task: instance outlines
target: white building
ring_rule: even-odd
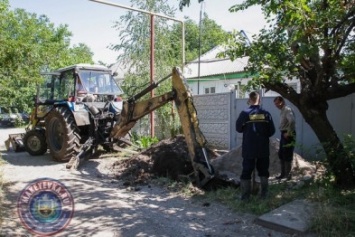
[[[236,90],[236,94],[237,98],[245,98],[249,93],[244,89],[249,80],[251,80],[250,73],[246,72],[245,68],[247,65],[249,57],[243,57],[232,61],[228,58],[217,58],[217,54],[224,51],[222,46],[217,46],[200,57],[200,59],[196,59],[186,65],[183,72],[184,76],[187,80],[190,89],[194,95],[203,94],[220,93],[227,92],[231,90]],[[287,82],[299,91],[300,85],[299,80],[295,80]],[[274,96],[279,95],[272,91],[269,91],[263,94],[263,96]]]

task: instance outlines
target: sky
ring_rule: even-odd
[[[57,27],[61,24],[67,24],[69,29],[73,35],[71,39],[72,46],[81,43],[85,43],[91,49],[94,54],[93,58],[95,62],[101,61],[107,64],[111,64],[115,62],[119,53],[107,48],[111,44],[115,44],[119,38],[119,32],[113,28],[114,22],[118,20],[121,15],[125,15],[129,10],[106,5],[88,0],[9,0],[11,9],[18,8],[24,9],[28,12],[35,13],[38,15],[46,15]],[[239,13],[231,13],[227,10],[233,5],[242,2],[242,0],[205,0],[202,4],[198,4],[198,0],[191,0],[191,5],[182,11],[178,10],[178,0],[168,0],[169,4],[177,8],[175,18],[183,20],[186,15],[198,23],[201,9],[205,13],[225,30],[229,31],[236,30],[243,30],[249,35],[256,33],[266,24],[260,9],[255,7]],[[104,0],[107,2],[115,3],[131,7],[130,0]]]

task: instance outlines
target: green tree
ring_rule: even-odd
[[[111,49],[122,52],[117,60],[125,67],[129,69],[122,86],[125,92],[129,96],[134,95],[148,85],[150,80],[150,15],[134,12],[129,12],[118,20],[114,26],[120,33],[119,44],[111,44]],[[182,58],[182,28],[181,24],[156,16],[154,22],[155,38],[154,36],[155,52],[155,61],[154,70],[156,79],[162,78],[169,74],[174,66],[181,66]],[[201,40],[201,52],[204,53],[213,48],[227,38],[227,33],[218,25],[205,14],[203,22],[204,28]],[[185,23],[185,46],[186,58],[189,61],[198,57],[199,49],[199,26],[188,18]],[[165,0],[153,0],[149,1],[141,0],[131,0],[131,4],[135,7],[141,9],[151,12],[163,14],[167,16],[174,17],[176,9],[169,6]],[[168,106],[164,106],[156,111],[160,129],[165,132],[171,129],[176,130],[176,118],[172,116],[172,103]],[[171,90],[171,81],[166,81],[155,90],[155,94],[161,94]],[[148,120],[141,120],[144,122],[148,125]],[[149,93],[145,98],[149,98]]]
[[[188,7],[190,4],[190,0],[179,0],[179,8],[181,11],[184,7]],[[205,1],[203,0],[198,0],[199,3]]]
[[[207,52],[213,48],[225,42],[228,37],[229,33],[223,30],[221,26],[217,24],[214,20],[210,19],[205,12],[201,24],[201,42],[199,42],[200,32],[200,28],[199,24],[188,18],[184,21],[185,29],[185,45],[186,61],[189,62],[199,57],[199,48],[201,45],[201,55]],[[181,57],[180,53],[181,51],[181,36],[182,28],[181,24],[175,24],[173,27],[172,34],[170,35],[171,39],[171,46],[176,54]]]
[[[334,130],[327,116],[328,101],[334,99],[346,96],[355,92],[355,36],[354,32],[355,22],[355,5],[353,1],[347,1],[317,0],[313,1],[303,0],[289,0],[285,1],[273,0],[259,1],[247,0],[242,3],[231,7],[230,12],[237,12],[255,5],[261,5],[262,10],[265,15],[270,27],[266,29],[262,29],[259,34],[253,36],[253,41],[250,47],[246,46],[242,37],[237,36],[230,39],[229,43],[226,47],[225,55],[230,56],[232,60],[247,54],[249,58],[249,66],[245,69],[254,74],[253,83],[260,85],[277,92],[293,103],[302,114],[305,120],[311,127],[322,144],[332,171],[335,177],[336,185],[340,187],[354,187],[355,183],[354,167],[352,167],[348,157],[344,152],[344,146]],[[285,83],[285,79],[299,79],[301,86],[300,94]]]
[[[117,44],[112,44],[110,48],[123,53],[118,56],[117,61],[129,68],[132,73],[148,73],[150,64],[150,15],[133,11],[129,11],[126,15],[121,16],[119,21],[116,21],[114,27],[119,33],[119,39]],[[157,76],[166,75],[171,69],[169,65],[174,65],[176,60],[179,60],[171,57],[171,49],[165,47],[168,43],[168,38],[163,35],[168,33],[172,23],[163,18],[154,15],[154,29],[155,59],[155,70]],[[139,9],[162,14],[173,17],[174,15],[175,9],[166,4],[166,0],[152,0],[148,1],[138,0],[131,0],[131,5]],[[146,82],[150,80],[143,80]]]
[[[85,62],[92,63],[92,54],[90,50],[87,46],[80,44],[71,48],[70,43],[71,34],[68,30],[66,25],[62,25],[55,27],[46,16],[29,13],[22,9],[10,10],[8,0],[0,0],[0,67],[0,88],[1,92],[0,102],[0,106],[5,107],[13,106],[17,107],[21,110],[29,111],[30,107],[33,103],[32,98],[35,93],[36,83],[41,81],[40,71],[46,71],[51,70],[74,63]]]
[[[130,11],[125,15],[121,16],[119,21],[115,22],[114,27],[119,31],[119,43],[111,45],[111,49],[122,52],[117,59],[129,72],[126,76],[122,86],[125,92],[127,97],[131,96],[139,92],[150,83],[150,78],[150,15],[132,11]],[[172,67],[181,64],[181,57],[174,57],[175,53],[169,45],[170,38],[166,36],[170,31],[173,23],[164,18],[154,16],[154,42],[155,46],[154,51],[154,69],[155,79],[161,78],[171,73]],[[168,5],[166,0],[131,0],[131,5],[136,8],[173,17],[176,10]],[[173,123],[171,116],[163,116],[173,110],[170,103],[169,106],[165,106],[155,111],[157,115],[157,120],[162,131],[166,131],[169,126]],[[161,94],[171,90],[171,82],[167,81],[154,90],[154,94]],[[140,122],[146,124],[149,128],[147,119],[141,119]],[[149,93],[143,99],[149,98]]]

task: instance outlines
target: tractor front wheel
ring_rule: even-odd
[[[35,156],[39,156],[44,154],[47,150],[47,146],[45,134],[44,130],[31,130],[25,133],[23,140],[25,149],[30,155]]]
[[[72,157],[77,155],[80,151],[80,140],[79,129],[76,124],[73,116],[71,112],[68,108],[64,107],[58,107],[51,111],[48,115],[45,121],[46,127],[46,133],[47,143],[50,150],[51,156],[57,161],[65,162],[70,160]]]

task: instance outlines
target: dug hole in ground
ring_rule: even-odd
[[[153,176],[167,176],[174,180],[178,180],[182,176],[189,175],[193,171],[188,153],[186,142],[183,136],[180,135],[170,139],[163,140],[144,151],[138,154],[132,156],[128,159],[115,162],[113,167],[116,171],[116,175],[120,179],[126,180],[127,185],[142,183],[146,183]],[[220,154],[212,150],[208,150],[208,155],[211,159],[211,164],[218,175],[216,177],[226,177],[235,181],[235,183],[239,183],[240,179],[239,177],[242,171],[242,148],[239,146],[226,153]],[[299,155],[294,153],[292,173],[294,184],[312,179],[317,173],[316,166],[306,161]],[[270,141],[270,166],[269,170],[270,176],[270,182],[276,182],[275,177],[280,174],[280,165],[277,153],[279,149],[279,140],[272,138]],[[256,174],[256,181],[259,182],[259,178]]]
[[[152,181],[153,176],[170,174],[171,179],[180,175],[180,170],[189,171],[189,163],[186,145],[182,136],[162,141],[148,149],[121,160],[120,153],[104,154],[88,160],[81,165],[78,171],[70,171],[65,168],[65,163],[60,163],[53,161],[48,153],[42,156],[31,156],[25,152],[14,152],[5,150],[4,142],[10,134],[24,131],[20,129],[0,129],[0,145],[2,164],[1,168],[3,183],[1,225],[0,236],[35,236],[24,227],[17,213],[17,198],[26,185],[34,180],[45,177],[58,180],[66,186],[73,196],[75,207],[74,215],[68,226],[54,236],[116,236],[192,236],[269,236],[280,237],[289,235],[262,227],[253,223],[256,217],[250,214],[235,212],[220,203],[208,201],[203,197],[186,197]],[[212,163],[217,171],[231,175],[231,178],[237,178],[240,173],[241,149],[233,149],[232,151],[214,159]],[[270,174],[275,175],[279,173],[278,161],[275,154],[270,156],[271,161]],[[313,167],[309,165],[304,170],[305,174],[311,175]],[[301,159],[296,161],[299,165],[308,164]],[[168,167],[175,167],[171,171]]]

